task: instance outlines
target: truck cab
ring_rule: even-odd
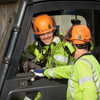
[[[29,72],[25,73],[19,73],[19,65],[21,57],[23,51],[27,46],[35,41],[34,37],[34,33],[32,28],[32,24],[34,20],[35,17],[41,14],[47,14],[54,18],[59,32],[66,34],[67,29],[72,26],[71,21],[71,19],[76,19],[80,20],[82,25],[85,25],[90,29],[93,40],[94,47],[91,53],[96,57],[99,62],[100,56],[99,58],[100,38],[99,34],[100,30],[100,1],[98,0],[94,0],[88,1],[84,0],[80,1],[72,0],[20,0],[18,9],[13,25],[8,33],[8,38],[6,43],[4,47],[4,50],[0,67],[0,100],[11,100],[15,96],[23,99],[26,94],[26,92],[31,92],[40,91],[42,95],[40,100],[66,100],[67,88],[67,79],[54,79],[48,80],[50,79],[44,78],[38,79],[34,81],[31,81],[31,78],[34,77],[34,74]]]

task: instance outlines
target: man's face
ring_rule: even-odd
[[[52,42],[53,38],[53,31],[50,31],[50,32],[39,35],[40,40],[46,45],[48,45]]]

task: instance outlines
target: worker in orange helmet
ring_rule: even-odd
[[[71,42],[73,46],[73,50],[74,50],[72,54],[75,59],[74,65],[61,66],[54,68],[49,69],[45,69],[41,74],[42,74],[50,79],[53,78],[53,79],[57,78],[62,79],[69,79],[68,83],[67,94],[67,100],[100,100],[100,67],[99,63],[94,56],[90,53],[87,51],[91,51],[93,49],[92,40],[91,36],[90,31],[87,26],[81,25],[75,25],[73,26],[67,30],[66,37],[67,37],[66,41],[69,42]],[[34,70],[35,73],[39,72],[36,70]],[[70,47],[69,50],[71,50]]]
[[[20,72],[27,72],[32,69],[33,66],[27,66],[28,64],[27,65],[26,61],[31,60],[35,63],[35,66],[39,65],[37,66],[44,68],[42,69],[48,68],[52,68],[62,66],[64,66],[73,62],[74,60],[74,58],[73,57],[69,57],[68,53],[66,52],[64,46],[65,48],[65,40],[64,42],[65,35],[62,33],[58,33],[57,29],[56,28],[56,24],[53,18],[52,19],[49,15],[45,14],[42,14],[44,15],[40,15],[36,17],[35,18],[32,27],[33,25],[33,30],[35,34],[36,40],[33,44],[28,46],[23,52],[22,57],[20,63]],[[38,92],[38,96],[34,99],[34,98],[35,97],[31,98],[29,96],[27,92],[27,96],[25,96],[24,100],[39,100],[39,99],[41,96],[40,92]],[[70,45],[69,43],[68,45]]]

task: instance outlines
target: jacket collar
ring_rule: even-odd
[[[76,59],[74,63],[80,58],[83,56],[88,55],[93,55],[90,53],[86,53],[80,56],[80,57]]]

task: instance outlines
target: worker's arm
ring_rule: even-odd
[[[65,79],[69,79],[70,77],[72,65],[68,65],[66,66],[56,67],[51,69],[47,69],[44,71],[44,75],[50,79],[52,78],[55,79],[53,78]]]

